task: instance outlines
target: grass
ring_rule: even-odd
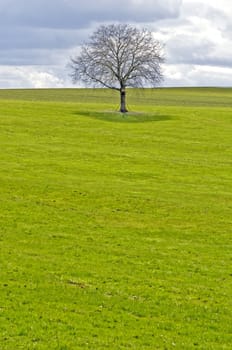
[[[107,90],[0,90],[0,165],[1,196],[0,201],[0,260],[1,272],[0,295],[0,350],[29,349],[57,349],[61,350],[88,349],[210,349],[214,350],[231,349],[232,337],[231,315],[232,269],[231,237],[232,211],[232,149],[232,89],[206,89],[181,89],[129,90],[129,101],[130,112],[126,117],[117,112],[118,96]]]

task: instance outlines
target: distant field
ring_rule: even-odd
[[[1,186],[0,207],[0,262],[1,272],[0,295],[0,350],[34,349],[45,350],[107,349],[114,350],[177,349],[230,350],[232,342],[232,107],[232,89],[206,88],[178,88],[180,89],[128,90],[129,115],[125,116],[118,113],[118,95],[113,91],[101,89],[80,89],[0,90],[0,182]]]
[[[156,89],[128,89],[129,105],[145,105],[147,104],[152,106],[156,105],[187,106],[199,106],[214,107],[218,106],[227,107],[231,107],[232,95],[232,88],[158,88]],[[51,101],[83,103],[107,103],[111,107],[118,108],[118,94],[116,91],[107,89],[39,89],[35,90],[31,89],[5,90],[0,90],[0,99],[39,101]]]

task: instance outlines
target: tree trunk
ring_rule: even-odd
[[[126,90],[123,86],[120,90],[120,111],[121,113],[125,113],[129,111],[127,109],[126,106]]]

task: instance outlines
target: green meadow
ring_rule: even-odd
[[[124,115],[117,112],[119,95],[113,91],[101,89],[0,90],[0,276],[0,350],[73,350],[77,349],[108,350],[180,349],[225,350],[232,348],[232,89],[202,88],[163,89],[128,90],[128,105],[130,112]]]

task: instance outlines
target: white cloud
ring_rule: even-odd
[[[63,87],[67,85],[67,79],[58,76],[57,71],[50,69],[46,67],[22,66],[0,66],[0,88],[52,88],[52,87],[56,88]]]
[[[173,87],[178,86],[176,87],[185,86],[217,86],[226,87],[231,86],[232,78],[232,69],[223,67],[213,66],[206,66],[182,64],[178,66],[174,65],[166,65],[164,71],[166,78],[166,86]]]

